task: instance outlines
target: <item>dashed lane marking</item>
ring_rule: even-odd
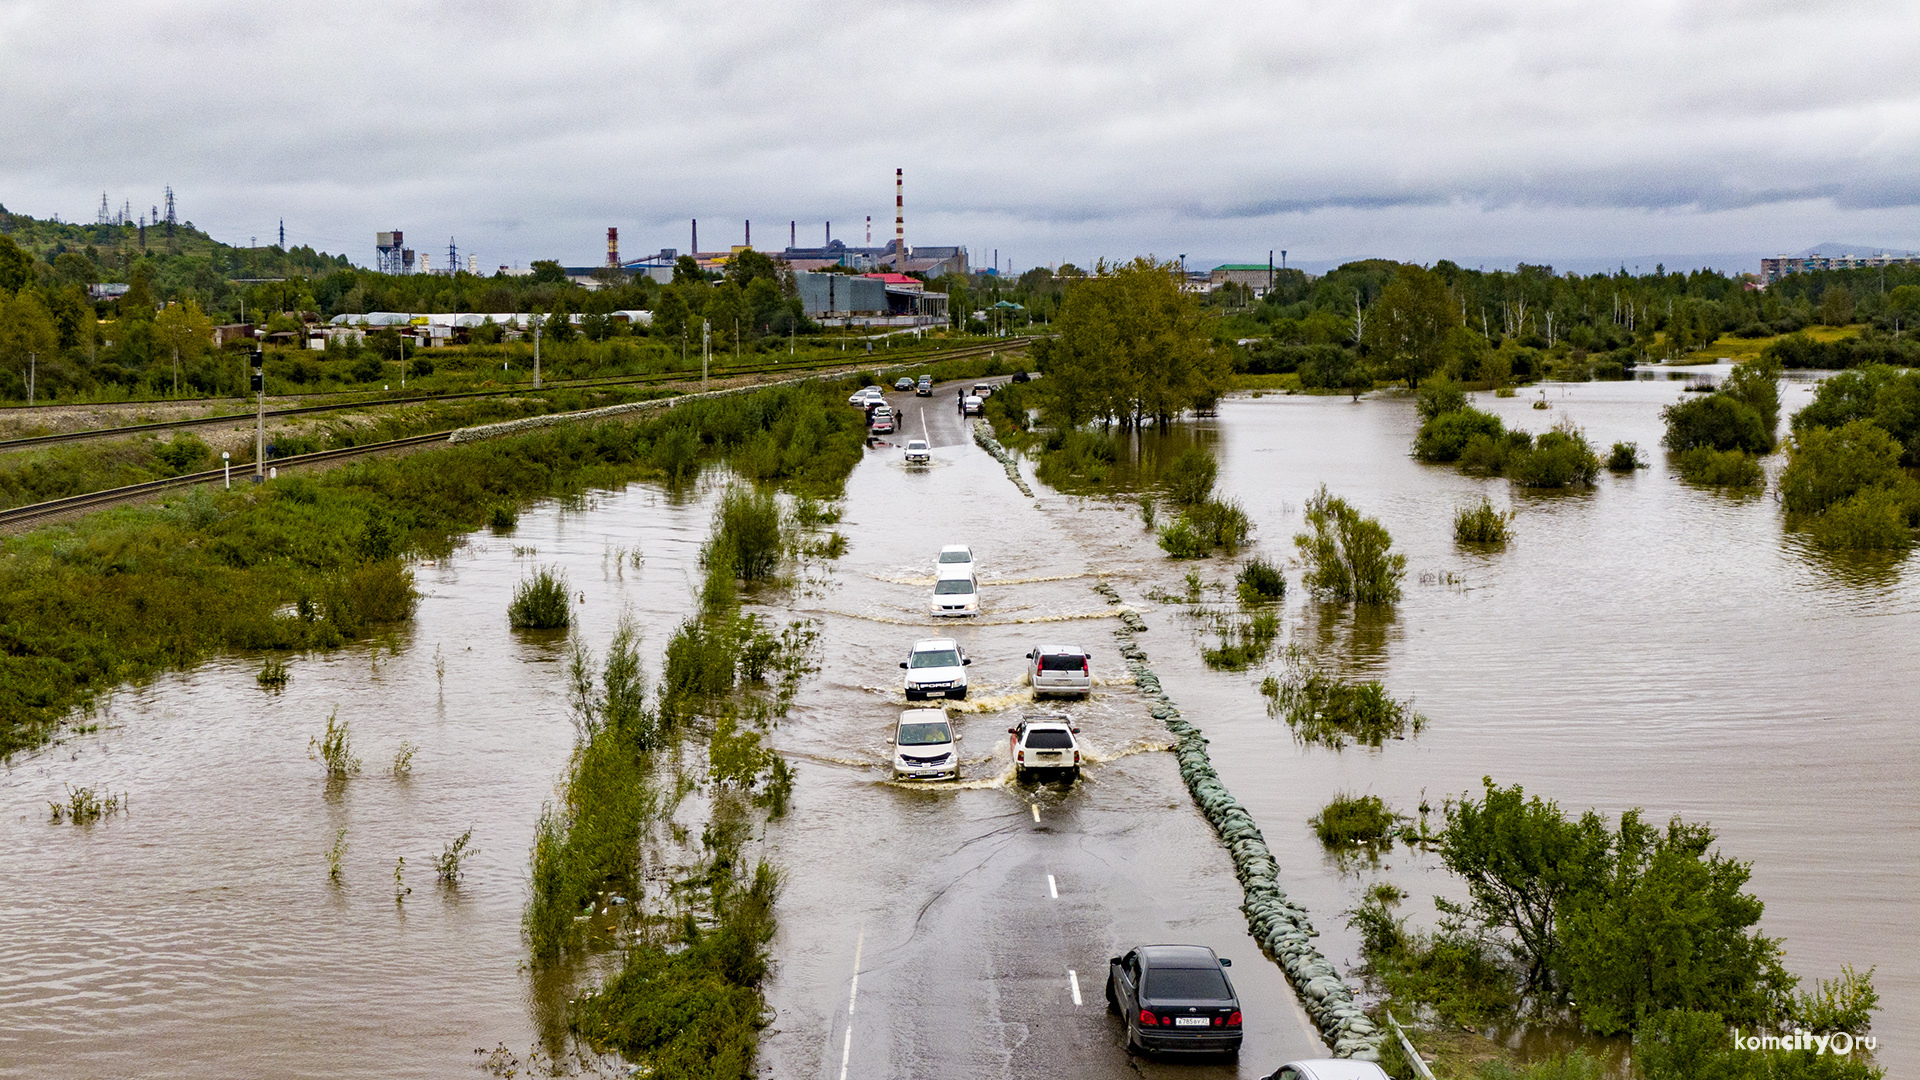
[[[857,1002],[857,991],[864,940],[864,926],[857,939],[852,978],[850,982],[848,1020],[843,1046],[843,1053],[839,1080],[846,1080],[849,1070],[853,1021],[853,1017]]]
[[[1072,1001],[1075,1006],[1081,1006],[1083,1002],[1080,988],[1077,977],[1077,972],[1073,969],[1068,970]]]
[[[1050,895],[1051,899],[1058,899],[1059,895],[1056,882],[1054,875],[1050,874],[1047,877]]]

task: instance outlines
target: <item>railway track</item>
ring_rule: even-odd
[[[643,386],[692,381],[688,373],[676,371],[646,375],[618,376],[548,383],[537,390],[531,386],[396,398],[361,398],[351,401],[268,410],[265,418],[282,418],[335,411],[503,396],[523,396],[557,390],[618,386]],[[254,413],[237,413],[0,440],[0,452],[55,444],[237,423],[253,418]],[[865,355],[858,360],[837,360],[806,363],[772,363],[712,369],[708,377],[718,379],[776,372],[807,372],[841,368],[856,370],[872,366],[877,358]],[[881,366],[890,368],[916,366],[934,362],[979,356],[998,351],[1012,352],[1025,348],[1032,338],[1016,338],[990,344],[899,358]]]
[[[18,532],[22,526],[42,524],[115,505],[137,501],[170,490],[223,481],[229,475],[225,469],[215,469],[75,495],[0,511],[0,533]],[[456,433],[454,429],[374,443],[270,459],[273,468],[292,468],[435,444],[448,444]],[[885,365],[892,368],[921,366],[938,361],[964,358],[994,351],[1017,351],[1032,339],[1015,339],[988,347],[972,348]],[[109,430],[116,433],[246,419],[242,416]],[[817,375],[833,374],[827,369],[838,365],[817,365],[806,368],[791,364],[762,366],[753,370],[810,371]],[[250,468],[240,472],[243,482],[252,476]],[[737,375],[751,373],[737,367],[728,374]],[[868,364],[848,365],[855,370],[872,366]],[[312,407],[294,412],[318,410]],[[11,444],[0,443],[0,449]]]

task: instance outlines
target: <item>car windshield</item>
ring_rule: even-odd
[[[913,653],[910,660],[910,668],[943,668],[960,666],[959,656],[955,649],[921,651]]]
[[[971,594],[975,591],[972,581],[968,579],[949,579],[936,582],[935,593],[941,595]]]
[[[943,744],[953,741],[948,723],[936,722],[934,723],[904,723],[899,726],[898,744],[902,746],[919,746]]]
[[[938,559],[941,564],[967,563],[972,561],[970,553],[965,551],[943,551]]]
[[[1223,974],[1217,967],[1200,968],[1149,968],[1144,989],[1144,996],[1154,1000],[1191,1000],[1222,1001],[1231,1000],[1232,994]]]
[[[1086,666],[1083,655],[1069,654],[1042,654],[1040,667],[1041,671],[1080,671]]]
[[[1051,728],[1030,730],[1027,734],[1025,745],[1030,748],[1041,749],[1064,749],[1072,747],[1073,743],[1070,733],[1064,730]]]

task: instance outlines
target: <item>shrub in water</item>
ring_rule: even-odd
[[[1788,447],[1788,462],[1780,477],[1780,492],[1785,509],[1791,514],[1816,514],[1868,487],[1902,487],[1912,482],[1900,468],[1901,444],[1875,423],[1857,419],[1834,429],[1815,427],[1796,432]]]
[[[1175,559],[1202,558],[1211,554],[1212,547],[1195,528],[1187,516],[1183,515],[1172,523],[1160,529],[1157,536],[1158,545]]]
[[[1198,506],[1210,498],[1218,473],[1217,461],[1209,450],[1196,446],[1185,449],[1169,463],[1162,475],[1169,498],[1179,505],[1189,507]]]
[[[1217,670],[1243,671],[1265,662],[1278,636],[1279,630],[1278,616],[1270,611],[1255,616],[1249,621],[1223,624],[1220,629],[1221,639],[1218,648],[1202,648],[1203,661],[1211,668]]]
[[[337,709],[327,720],[323,733],[310,739],[309,756],[324,763],[329,780],[337,782],[361,771],[361,760],[351,753],[351,741],[348,722],[338,720]]]
[[[706,553],[707,564],[730,569],[733,577],[751,582],[772,577],[778,567],[783,545],[779,506],[771,491],[760,491],[744,486],[733,486],[725,493],[716,512],[715,522]]]
[[[516,508],[509,504],[503,504],[497,503],[489,510],[488,523],[491,529],[497,532],[503,532],[510,531],[517,526],[518,512]]]
[[[1399,701],[1389,697],[1380,681],[1349,683],[1316,668],[1297,665],[1286,682],[1270,679],[1260,687],[1269,700],[1268,711],[1282,716],[1302,741],[1338,749],[1353,741],[1378,749],[1387,739],[1404,738],[1408,732],[1418,733],[1425,725],[1425,718],[1413,709],[1411,700]]]
[[[1262,559],[1254,558],[1244,565],[1236,576],[1237,592],[1243,603],[1260,603],[1276,601],[1283,598],[1285,594],[1286,579],[1280,569]]]
[[[1499,417],[1471,408],[1463,407],[1435,415],[1424,423],[1416,439],[1414,453],[1419,460],[1434,462],[1446,462],[1460,460],[1470,444],[1478,437],[1496,443],[1506,431]]]
[[[562,629],[570,625],[570,589],[563,572],[551,567],[543,567],[517,586],[508,610],[510,626],[515,629]]]
[[[1591,485],[1600,470],[1599,460],[1580,429],[1564,419],[1552,430],[1539,435],[1529,450],[1510,454],[1504,472],[1512,482],[1528,487],[1557,488],[1575,485]]]
[[[1698,446],[1676,455],[1679,471],[1683,479],[1695,484],[1729,487],[1759,487],[1764,485],[1764,470],[1747,452],[1738,449],[1721,451],[1704,446]]]
[[[1464,544],[1476,544],[1499,545],[1507,543],[1510,538],[1510,524],[1514,516],[1512,511],[1498,511],[1488,499],[1483,498],[1477,506],[1458,509],[1454,519],[1454,535],[1456,542]]]
[[[264,689],[275,690],[284,689],[289,680],[289,669],[283,658],[270,656],[265,659],[262,669],[256,676],[257,683]]]
[[[1617,441],[1612,446],[1607,461],[1607,468],[1614,472],[1630,472],[1645,466],[1639,458],[1637,444],[1629,441]]]
[[[1916,509],[1913,491],[1884,488],[1867,488],[1832,506],[1813,520],[1808,532],[1816,543],[1826,549],[1836,551],[1907,551],[1915,542],[1911,523]]]
[[[1309,821],[1324,847],[1331,849],[1369,848],[1380,849],[1391,846],[1403,817],[1393,812],[1378,795],[1355,796],[1340,792]]]
[[[462,872],[464,860],[473,853],[469,847],[472,837],[471,826],[462,835],[447,843],[439,857],[435,860],[437,879],[444,885],[453,886],[457,885]]]
[[[1466,409],[1469,400],[1456,383],[1443,377],[1430,380],[1419,388],[1416,394],[1417,411],[1423,421],[1431,421],[1442,415]]]
[[[1400,581],[1405,575],[1406,556],[1391,552],[1391,536],[1377,520],[1365,516],[1338,497],[1332,497],[1324,485],[1306,504],[1306,519],[1313,532],[1297,534],[1294,540],[1308,566],[1303,581],[1309,590],[1325,598],[1371,604],[1392,603],[1400,598]]]

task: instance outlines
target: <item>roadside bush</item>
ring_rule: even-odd
[[[1157,538],[1160,547],[1174,558],[1200,558],[1210,556],[1218,548],[1230,555],[1236,553],[1250,538],[1253,528],[1250,520],[1237,501],[1211,499],[1199,505],[1188,508],[1173,522],[1160,528]]]
[[[165,470],[165,475],[182,475],[209,468],[214,460],[214,452],[204,441],[191,433],[181,432],[165,443],[159,444],[155,451],[155,457]]]
[[[1236,575],[1237,594],[1243,603],[1251,604],[1272,602],[1284,598],[1286,582],[1283,572],[1277,567],[1262,559],[1256,558],[1248,561]]]
[[[1441,1023],[1472,1029],[1512,1019],[1522,1002],[1514,988],[1514,977],[1499,943],[1459,928],[1428,935],[1408,932],[1404,919],[1394,916],[1394,908],[1406,895],[1389,884],[1381,883],[1369,889],[1361,905],[1348,913],[1348,924],[1360,934],[1366,981],[1384,990],[1395,1004],[1430,1011]]]
[[[1510,525],[1514,515],[1512,511],[1499,511],[1492,504],[1490,500],[1483,498],[1477,506],[1457,510],[1454,519],[1454,538],[1458,544],[1504,545],[1511,538]]]
[[[1035,470],[1036,477],[1053,487],[1066,489],[1076,481],[1088,484],[1101,484],[1107,480],[1112,467],[1119,457],[1120,447],[1112,435],[1093,431],[1067,430],[1050,432],[1042,446],[1040,458]]]
[[[509,624],[511,628],[546,630],[566,628],[570,624],[571,604],[570,589],[563,572],[551,567],[541,567],[529,578],[520,582],[508,607]]]
[[[1406,556],[1391,552],[1391,536],[1377,520],[1365,516],[1341,499],[1330,495],[1324,485],[1307,501],[1305,518],[1312,531],[1295,535],[1294,541],[1308,567],[1302,581],[1311,592],[1327,599],[1372,604],[1389,604],[1400,599],[1400,581],[1405,575]]]
[[[1178,559],[1204,558],[1212,554],[1212,547],[1195,528],[1189,517],[1183,514],[1173,522],[1161,527],[1157,534],[1157,544],[1173,558]]]
[[[1503,471],[1509,480],[1522,486],[1540,488],[1558,488],[1576,485],[1591,485],[1599,473],[1599,459],[1581,431],[1569,421],[1564,420],[1553,429],[1538,436],[1528,449],[1510,452]]]
[[[1691,483],[1709,486],[1738,487],[1759,487],[1764,485],[1764,470],[1751,455],[1741,450],[1718,451],[1706,446],[1698,446],[1675,456],[1681,477]]]

